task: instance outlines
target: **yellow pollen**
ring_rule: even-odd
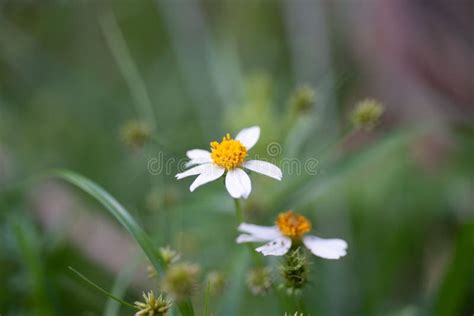
[[[234,169],[242,164],[244,160],[247,155],[247,149],[240,141],[232,139],[228,133],[220,143],[216,141],[210,142],[211,150],[211,157],[214,163],[228,170]]]
[[[297,214],[290,210],[284,213],[280,213],[277,219],[276,223],[278,227],[282,234],[289,237],[294,239],[298,239],[311,230],[311,222],[305,217],[301,215]]]

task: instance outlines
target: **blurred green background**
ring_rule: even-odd
[[[211,270],[225,274],[228,285],[209,299],[213,315],[284,315],[286,311],[275,291],[257,298],[245,287],[246,272],[252,265],[246,248],[233,243],[237,233],[232,201],[219,181],[189,193],[190,180],[175,181],[187,149],[208,147],[209,142],[254,124],[262,127],[262,137],[252,154],[279,162],[292,158],[301,168],[287,166],[281,183],[252,174],[253,194],[244,204],[245,216],[251,222],[270,226],[277,214],[290,208],[309,217],[318,235],[345,238],[349,244],[348,256],[336,262],[312,258],[311,283],[304,292],[305,306],[310,315],[472,315],[474,311],[474,176],[473,99],[473,5],[467,1],[336,1],[183,1],[69,1],[1,0],[0,7],[0,314],[4,316],[25,315],[132,315],[132,311],[120,308],[80,280],[66,268],[74,267],[104,287],[132,302],[140,298],[142,290],[157,289],[155,282],[148,280],[142,254],[118,223],[91,198],[62,182],[38,176],[50,168],[68,168],[95,180],[122,203],[160,246],[168,245],[181,252],[183,260],[201,264],[203,281]],[[372,131],[352,131],[348,115],[356,102],[367,97],[375,97],[387,107],[382,122]],[[130,143],[130,122],[136,120],[147,126],[152,136],[142,144]],[[299,86],[314,88],[316,99],[303,109],[294,104]],[[203,312],[204,291],[202,285],[194,299],[198,316]],[[316,159],[317,163],[308,173],[304,163]]]

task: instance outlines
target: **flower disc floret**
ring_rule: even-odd
[[[281,233],[285,236],[289,237],[293,239],[300,239],[303,235],[311,230],[311,222],[305,217],[301,215],[297,214],[290,210],[284,213],[279,214],[276,223]]]
[[[240,166],[244,161],[247,155],[247,149],[240,141],[232,139],[228,133],[220,143],[216,141],[210,142],[211,150],[211,157],[214,163],[219,166],[225,168],[226,170],[230,170]]]

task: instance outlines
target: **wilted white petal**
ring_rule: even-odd
[[[347,242],[341,239],[326,239],[320,238],[316,236],[307,236],[303,238],[304,245],[315,255],[327,259],[339,259],[347,254]]]
[[[236,241],[239,245],[240,243],[255,242],[266,242],[269,240],[267,239],[260,238],[254,235],[244,234],[242,234],[237,237]]]
[[[187,157],[192,160],[195,159],[206,157],[210,157],[211,153],[209,151],[201,149],[191,149],[193,150],[188,150],[186,153]]]
[[[229,170],[226,175],[225,184],[228,191],[231,196],[236,199],[241,197],[245,199],[248,197],[251,191],[251,182],[249,176],[243,170],[239,168],[234,168],[236,169]]]
[[[265,256],[269,255],[274,256],[281,256],[287,253],[291,246],[291,239],[287,237],[282,236],[269,242],[266,244],[260,247],[256,248],[256,251],[261,253]]]
[[[265,161],[259,160],[249,160],[244,163],[244,167],[248,169],[275,179],[280,180],[282,179],[282,172],[280,168],[273,164]]]
[[[225,170],[224,168],[211,164],[211,167],[210,167],[205,171],[198,176],[191,185],[190,187],[190,191],[192,192],[198,187],[204,184],[215,180],[222,176],[224,174]]]
[[[240,131],[235,138],[237,140],[241,142],[246,148],[248,150],[254,146],[257,142],[260,136],[260,127],[256,126],[253,127],[245,128]]]
[[[241,223],[238,227],[238,231],[251,235],[262,240],[259,241],[267,241],[275,239],[282,236],[277,226],[262,226],[251,224],[245,223]]]
[[[202,164],[197,166],[178,174],[175,176],[177,179],[181,179],[186,177],[195,175],[200,174],[206,171],[211,170],[215,165],[211,163],[206,163],[208,164]]]

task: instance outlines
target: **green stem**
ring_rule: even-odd
[[[209,303],[210,287],[210,280],[209,282],[208,280],[205,294],[204,309],[204,316],[209,316],[208,307]]]
[[[234,203],[235,207],[236,216],[238,223],[239,224],[243,222],[243,218],[242,209],[240,201],[240,199],[234,199]]]
[[[177,304],[181,315],[184,316],[195,316],[194,311],[192,303],[190,300],[186,300]]]

